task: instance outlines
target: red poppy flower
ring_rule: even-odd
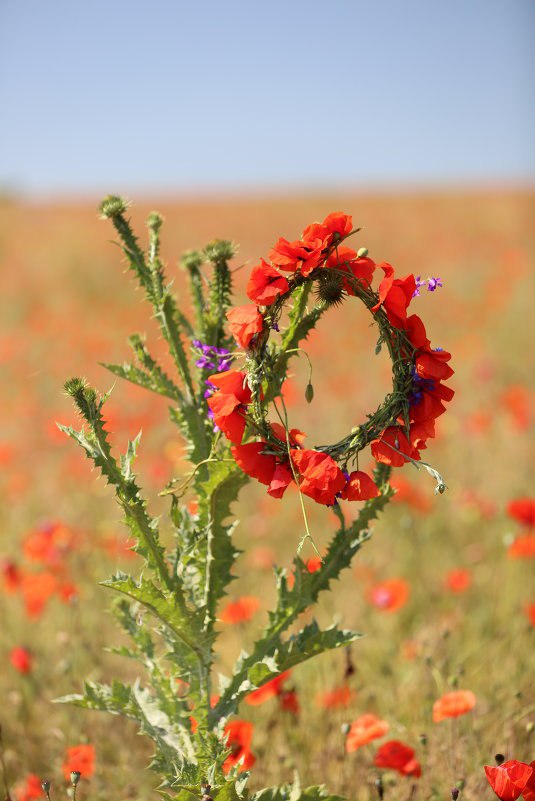
[[[73,531],[60,523],[54,522],[41,525],[26,537],[23,548],[25,557],[29,560],[53,567],[62,563],[67,553],[72,549],[75,539]]]
[[[306,434],[299,429],[293,428],[288,431],[288,437],[290,441],[290,445],[293,447],[297,446],[301,446],[306,438]],[[271,428],[276,436],[284,443],[287,443],[287,434],[286,430],[282,424],[275,422],[271,424]]]
[[[280,708],[297,716],[300,712],[300,708],[298,696],[296,690],[283,690],[279,696],[279,700]]]
[[[16,563],[12,561],[3,561],[0,569],[4,582],[4,589],[7,595],[13,593],[19,589],[22,581],[22,575]]]
[[[271,262],[282,270],[292,272],[299,270],[304,277],[308,276],[322,261],[325,244],[321,238],[290,242],[284,238],[279,238],[269,255]]]
[[[346,738],[345,749],[348,754],[352,752],[376,739],[383,737],[390,729],[388,722],[380,719],[375,714],[367,713],[356,719],[352,724]]]
[[[402,467],[407,461],[404,455],[416,460],[420,460],[419,452],[411,445],[406,436],[400,428],[396,426],[391,426],[384,431],[378,439],[371,442],[371,452],[374,459],[379,462],[396,467]]]
[[[219,427],[230,441],[237,444],[241,443],[246,425],[245,414],[247,406],[251,399],[251,391],[246,380],[246,373],[239,371],[227,371],[210,376],[208,381],[219,390],[207,399],[207,403],[213,414],[214,423]]]
[[[467,713],[475,707],[477,700],[473,692],[466,690],[456,690],[445,694],[433,704],[433,722],[439,722],[445,719],[450,718],[457,717]]]
[[[26,779],[25,783],[17,791],[17,801],[37,801],[43,798],[42,780],[36,774],[30,774]]]
[[[88,778],[93,775],[95,767],[95,751],[94,746],[87,744],[80,745],[68,748],[66,760],[62,766],[63,772],[66,780],[70,781],[70,773],[74,771],[80,772],[83,778]]]
[[[287,488],[294,480],[293,474],[288,464],[278,464],[276,466],[267,491],[270,496],[278,499],[282,498]]]
[[[54,594],[57,588],[57,579],[51,572],[42,572],[37,574],[24,574],[21,587],[27,613],[29,617],[37,617],[42,613],[45,606],[48,601]]]
[[[378,497],[381,493],[373,480],[369,475],[362,471],[355,471],[350,474],[346,484],[340,495],[341,499],[352,501],[363,501]]]
[[[14,668],[21,674],[27,674],[31,672],[33,659],[31,653],[25,648],[19,646],[12,648],[10,655],[10,661]]]
[[[525,800],[530,799],[531,787],[530,789],[531,780],[534,774],[534,770],[535,762],[531,765],[515,760],[509,760],[498,766],[485,766],[484,768],[488,782],[496,795],[502,801],[516,801],[522,793]],[[527,789],[527,795],[523,792]]]
[[[256,305],[267,306],[273,304],[278,297],[285,294],[289,289],[288,280],[262,258],[261,264],[256,266],[252,269],[247,287],[247,295]]]
[[[447,363],[451,358],[451,354],[447,351],[435,349],[430,349],[418,355],[415,360],[415,367],[417,375],[421,378],[440,381],[446,380],[454,374],[453,370]]]
[[[535,603],[530,604],[526,605],[525,609],[525,613],[528,619],[533,626],[535,626]]]
[[[227,312],[226,316],[229,323],[229,328],[235,340],[239,346],[245,350],[248,348],[254,336],[262,331],[263,325],[263,318],[255,305],[246,304],[242,306],[232,308]]]
[[[354,249],[341,245],[333,249],[324,266],[329,269],[335,269],[347,273],[354,278],[368,285],[372,282],[376,263],[367,257],[358,258]],[[343,280],[344,289],[348,295],[355,295],[355,282],[351,280]]]
[[[304,449],[292,451],[292,459],[301,478],[299,487],[301,492],[321,504],[330,505],[334,503],[337,493],[341,491],[346,483],[346,478],[334,460],[329,455],[314,450]]]
[[[430,346],[430,342],[427,336],[424,323],[418,315],[414,314],[407,317],[405,328],[404,328],[406,335],[411,343],[416,349],[427,348]]]
[[[227,747],[231,749],[231,753],[227,758],[223,764],[223,770],[226,775],[233,767],[238,765],[238,771],[244,771],[250,769],[257,759],[250,750],[250,746],[253,732],[253,724],[242,720],[233,720],[226,724],[224,731],[224,736],[226,741]]]
[[[347,685],[347,683],[328,691],[318,693],[316,697],[316,705],[325,709],[333,709],[346,708],[353,702],[356,697],[355,692]]]
[[[309,558],[306,562],[306,567],[308,572],[311,573],[317,572],[322,569],[323,562],[320,556],[315,555],[315,556]]]
[[[532,772],[530,776],[528,776],[522,792],[524,801],[535,801],[535,760],[528,766],[532,768]]]
[[[472,579],[471,573],[468,569],[462,568],[451,569],[446,575],[445,582],[447,588],[454,593],[463,593],[471,587]]]
[[[515,539],[509,547],[507,553],[509,558],[516,559],[526,559],[535,557],[535,534],[526,534],[516,537]]]
[[[232,454],[238,466],[248,475],[267,485],[271,484],[276,468],[276,459],[274,455],[264,454],[263,451],[269,447],[265,441],[259,441],[240,445],[235,445],[231,447]]]
[[[407,603],[410,593],[410,586],[406,580],[399,578],[394,578],[378,583],[369,590],[367,595],[368,601],[381,611],[390,612],[394,612],[400,609]]]
[[[259,599],[253,596],[243,596],[233,602],[228,602],[221,610],[219,617],[222,622],[229,624],[236,624],[249,621],[260,608],[260,603]]]
[[[352,230],[352,216],[344,214],[343,212],[333,212],[328,215],[322,223],[313,223],[305,228],[302,235],[303,240],[316,239],[318,238],[330,242],[334,233],[341,238],[347,236]]]
[[[259,705],[272,698],[280,695],[283,689],[283,684],[288,678],[291,672],[288,670],[276,676],[248,695],[245,700],[247,704],[254,706]]]
[[[421,767],[419,763],[415,758],[415,751],[410,747],[399,741],[391,740],[379,747],[374,760],[374,765],[377,767],[395,770],[406,776],[421,777]]]
[[[386,313],[390,323],[397,328],[405,328],[407,321],[407,309],[413,297],[416,286],[414,275],[409,275],[401,279],[394,279],[394,271],[391,265],[387,263],[379,264],[385,273],[385,277],[379,286],[379,301],[371,310],[374,314],[382,307]]]
[[[535,527],[535,499],[527,497],[522,497],[511,501],[507,507],[507,514],[513,519],[523,526],[528,528]]]

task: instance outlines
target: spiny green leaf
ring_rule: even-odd
[[[152,581],[142,578],[139,582],[135,582],[132,577],[125,574],[118,574],[111,579],[103,582],[102,585],[113,589],[124,594],[143,605],[151,614],[161,622],[173,636],[186,645],[199,658],[206,663],[209,657],[211,642],[211,638],[203,633],[199,614],[186,611],[180,598],[173,594],[164,594]]]

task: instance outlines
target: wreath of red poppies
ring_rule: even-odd
[[[443,383],[454,373],[449,365],[450,353],[431,346],[421,317],[406,311],[417,291],[417,282],[413,274],[398,279],[389,263],[375,264],[364,248],[356,252],[343,243],[354,232],[351,216],[337,212],[328,215],[322,223],[313,223],[304,230],[300,239],[292,243],[280,237],[270,252],[268,261],[263,260],[251,270],[246,293],[253,303],[228,310],[229,331],[245,354],[244,370],[232,369],[209,376],[213,393],[207,400],[215,423],[232,444],[231,455],[243,471],[267,486],[269,495],[279,499],[293,482],[298,484],[300,492],[327,506],[339,500],[364,501],[380,495],[373,478],[361,469],[352,470],[361,451],[369,445],[372,457],[381,464],[399,468],[408,462],[417,464],[429,438],[435,437],[435,422],[455,393]],[[303,432],[288,427],[280,388],[286,379],[289,355],[296,352],[300,341],[330,306],[335,306],[351,296],[362,301],[379,329],[378,349],[386,346],[392,362],[392,389],[379,408],[338,443],[305,448]],[[281,317],[290,299],[294,301],[280,347],[271,342],[272,333],[280,331]],[[384,274],[376,290],[371,285],[378,270]],[[277,420],[267,420],[274,410]],[[256,440],[242,443],[254,436]]]

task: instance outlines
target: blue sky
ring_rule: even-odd
[[[534,78],[535,4],[530,0],[294,0],[90,0],[0,0],[0,188],[12,188],[26,194],[94,194],[103,192],[262,191],[271,188],[353,187],[530,182],[535,178],[535,115]]]

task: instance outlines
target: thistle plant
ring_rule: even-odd
[[[314,620],[295,632],[295,623],[337,579],[370,536],[370,525],[394,495],[388,481],[392,463],[417,460],[417,450],[404,447],[415,424],[406,401],[414,389],[411,368],[421,350],[405,331],[390,338],[392,325],[385,299],[352,276],[351,294],[360,294],[369,309],[376,301],[381,342],[396,356],[395,387],[403,385],[405,395],[395,394],[380,411],[380,431],[396,425],[397,414],[403,412],[403,427],[389,440],[392,459],[378,457],[373,479],[374,491],[362,494],[357,478],[341,492],[331,506],[339,524],[322,557],[322,569],[310,573],[298,550],[291,569],[273,568],[277,599],[250,652],[241,654],[229,676],[214,677],[218,640],[218,607],[227,594],[239,552],[234,544],[232,506],[250,476],[260,478],[239,449],[253,446],[262,465],[284,472],[286,484],[297,483],[301,501],[310,477],[302,455],[316,453],[322,464],[334,462],[324,447],[316,452],[299,449],[288,426],[281,390],[290,360],[300,352],[299,344],[330,305],[331,294],[338,303],[345,293],[344,284],[333,277],[338,287],[309,297],[304,271],[284,288],[291,306],[286,324],[280,316],[282,288],[270,310],[260,304],[262,322],[253,338],[244,342],[246,372],[227,418],[220,412],[226,396],[219,376],[241,375],[230,370],[236,356],[233,336],[232,275],[229,263],[235,254],[234,244],[216,239],[201,252],[187,252],[181,261],[189,281],[192,315],[179,307],[160,256],[161,216],[152,212],[147,220],[148,244],[142,248],[129,222],[125,200],[108,196],[100,206],[101,215],[112,222],[131,271],[149,302],[172,360],[173,372],[166,371],[139,334],[131,336],[132,362],[105,365],[115,375],[168,399],[171,424],[177,427],[186,445],[191,470],[161,490],[168,502],[168,523],[174,538],[165,546],[161,518],[155,517],[134,473],[141,436],[131,440],[118,460],[112,452],[106,429],[106,394],[100,394],[82,378],[72,378],[64,385],[83,419],[83,428],[59,427],[82,448],[112,488],[144,565],[138,577],[120,572],[102,583],[118,594],[112,610],[131,643],[116,652],[139,663],[141,676],[133,685],[116,680],[109,685],[87,682],[83,692],[60,700],[133,719],[156,746],[151,765],[163,780],[159,792],[168,801],[203,799],[264,801],[336,799],[322,787],[301,789],[298,779],[292,786],[267,788],[252,794],[248,789],[247,748],[240,757],[232,748],[231,727],[243,698],[277,676],[313,657],[350,644],[360,635],[333,625],[323,630]],[[360,431],[363,448],[371,439],[370,424],[348,438],[349,451],[338,444],[332,451],[344,461],[342,485],[346,485],[350,459],[356,458]],[[340,236],[330,238],[309,274],[313,279],[342,242]],[[337,498],[364,501],[356,520],[347,522]],[[284,432],[278,440],[266,420],[266,404],[274,404]],[[237,440],[224,429],[232,414],[242,433]],[[267,327],[281,329],[278,343],[268,342]],[[266,437],[260,441],[241,446],[241,438]]]

